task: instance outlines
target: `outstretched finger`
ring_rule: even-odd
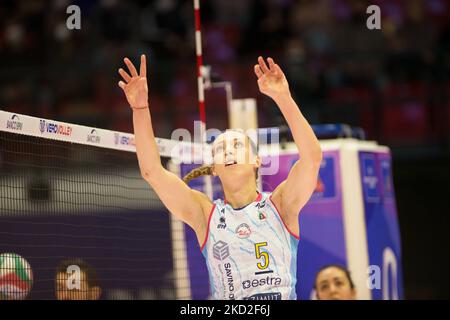
[[[136,77],[138,76],[136,68],[134,66],[131,61],[127,58],[125,58],[124,61],[128,68],[130,72],[132,77]]]
[[[275,63],[273,59],[270,57],[267,59],[269,65],[269,69],[272,71],[276,70],[275,69],[274,66],[275,68]]]
[[[118,84],[118,86],[124,90],[126,85],[123,81],[119,81]]]
[[[121,68],[118,71],[119,73],[122,77],[127,83],[131,80],[131,78],[126,71]]]
[[[283,72],[278,64],[274,64],[274,69],[277,75],[283,75]]]
[[[260,55],[258,58],[258,62],[261,69],[263,73],[269,72],[269,70],[264,60]]]
[[[143,53],[141,56],[140,72],[140,76],[142,77],[146,77],[146,57]]]
[[[255,65],[254,67],[254,71],[256,75],[258,78],[258,79],[263,76],[263,72],[261,70],[259,65]]]

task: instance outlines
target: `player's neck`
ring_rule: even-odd
[[[244,207],[249,204],[253,202],[257,198],[258,194],[255,183],[253,182],[244,186],[235,191],[228,190],[224,190],[225,198],[226,203],[230,205],[235,209]]]

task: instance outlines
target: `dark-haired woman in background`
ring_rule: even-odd
[[[318,300],[356,300],[356,291],[355,286],[352,279],[349,271],[345,268],[339,265],[327,265],[319,270],[316,276],[314,287],[316,291],[316,295]]]

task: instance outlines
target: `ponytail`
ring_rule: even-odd
[[[202,167],[198,167],[192,170],[187,174],[183,177],[183,180],[186,184],[193,179],[197,178],[201,176],[210,175],[212,175],[212,166],[200,166]]]
[[[202,176],[208,175],[212,175],[212,166],[202,166],[194,169],[184,176],[182,180],[187,184],[188,183],[192,180]],[[259,175],[259,169],[255,169],[255,176],[256,180],[258,179]]]

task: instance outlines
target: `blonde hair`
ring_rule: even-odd
[[[192,170],[187,174],[183,177],[183,181],[187,184],[190,181],[196,178],[207,175],[212,175],[212,166],[210,165],[206,165],[208,166],[201,166],[196,168]]]

